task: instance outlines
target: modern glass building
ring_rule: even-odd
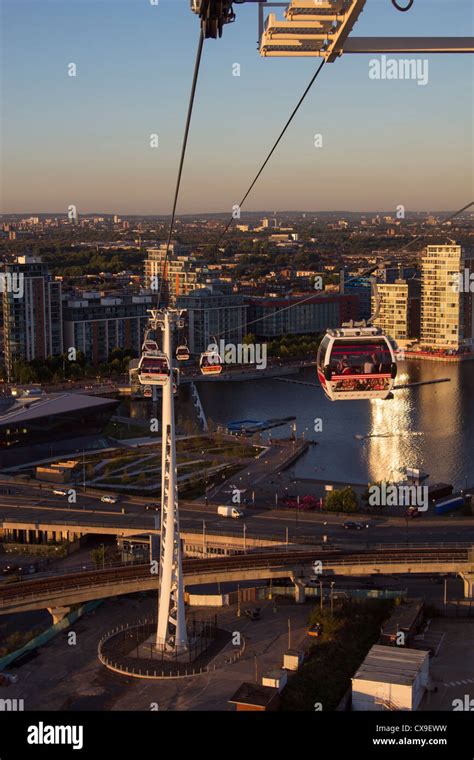
[[[103,430],[119,402],[118,400],[72,393],[55,393],[31,397],[25,396],[4,398],[0,407],[0,467],[18,464],[31,459],[46,459],[54,453],[65,453],[81,449],[87,438],[101,435]]]

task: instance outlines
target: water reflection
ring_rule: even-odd
[[[221,423],[241,419],[264,419],[296,415],[298,433],[318,442],[295,467],[296,476],[364,483],[376,480],[388,480],[400,473],[400,467],[417,467],[430,473],[433,481],[448,481],[459,487],[474,483],[474,362],[455,364],[411,361],[401,364],[397,384],[449,377],[450,382],[395,391],[393,400],[383,401],[329,402],[320,389],[272,380],[220,383],[217,387],[211,383],[200,384],[201,399],[208,418]],[[153,404],[143,401],[131,401],[132,416],[143,418],[153,416]],[[184,403],[186,395],[180,388],[179,415],[192,415],[192,405]],[[314,369],[301,372],[300,379],[315,383]],[[273,436],[288,436],[288,426],[271,431]],[[314,432],[314,418],[322,418],[323,432]]]
[[[387,401],[377,400],[370,402],[371,426],[369,436],[366,442],[368,468],[371,481],[390,480],[396,480],[402,477],[404,468],[408,466],[416,466],[422,449],[422,436],[414,428],[413,402],[408,389],[394,392],[394,399]]]

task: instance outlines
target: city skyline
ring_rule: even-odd
[[[51,0],[44,3],[2,1],[3,24],[10,32],[3,45],[3,95],[10,108],[3,115],[3,184],[1,213],[8,214],[31,208],[37,213],[62,213],[75,204],[79,214],[102,213],[162,215],[169,214],[199,26],[186,1],[136,5],[124,0],[113,4],[85,1],[66,8]],[[374,81],[369,78],[370,56],[346,56],[326,67],[243,210],[316,208],[321,212],[344,207],[364,211],[378,207],[390,210],[403,203],[407,212],[461,207],[472,194],[471,146],[470,63],[466,56],[429,56],[429,84],[420,87],[416,81]],[[239,201],[250,180],[314,72],[319,60],[261,59],[252,44],[258,33],[255,7],[240,6],[236,22],[226,27],[223,39],[206,41],[178,214],[226,213]],[[449,24],[451,34],[465,34],[470,13],[469,2],[459,2],[454,10],[439,2],[430,16],[416,3],[408,17],[395,12],[389,3],[369,1],[354,30],[354,35],[440,35]],[[314,147],[314,134],[322,134],[323,148]],[[158,134],[159,148],[150,148],[151,134]],[[77,64],[76,77],[67,76],[70,62]],[[235,62],[241,66],[240,76],[232,76]]]

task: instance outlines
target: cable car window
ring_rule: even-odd
[[[385,341],[377,341],[371,340],[358,343],[353,342],[336,341],[331,352],[330,367],[334,375],[371,375],[390,374],[392,360],[390,352],[387,347]]]
[[[330,338],[326,335],[322,340],[318,352],[318,366],[322,371],[324,367],[326,353],[328,346],[330,342]]]

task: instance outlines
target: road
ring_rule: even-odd
[[[355,517],[370,527],[362,530],[347,530],[342,526],[348,516],[307,513],[299,514],[292,510],[266,510],[246,508],[244,519],[236,520],[222,518],[217,515],[216,504],[210,503],[183,501],[180,505],[180,522],[182,530],[202,532],[204,528],[208,533],[217,532],[242,535],[245,527],[247,537],[272,536],[286,540],[286,532],[290,541],[296,538],[303,540],[305,536],[321,539],[324,533],[329,537],[329,542],[375,545],[379,543],[422,544],[434,544],[448,542],[474,542],[474,521],[470,518],[449,517],[441,518],[421,518],[414,520],[389,517],[371,517],[366,523],[365,518]],[[44,520],[61,522],[75,520],[98,526],[98,534],[101,526],[120,527],[136,526],[138,532],[145,532],[153,527],[155,512],[146,510],[147,506],[156,505],[156,500],[132,496],[122,496],[116,505],[102,504],[98,491],[84,494],[78,489],[76,504],[68,504],[67,497],[54,495],[50,486],[40,489],[37,485],[0,482],[0,521],[11,518],[39,521]],[[5,493],[8,486],[10,494]]]

